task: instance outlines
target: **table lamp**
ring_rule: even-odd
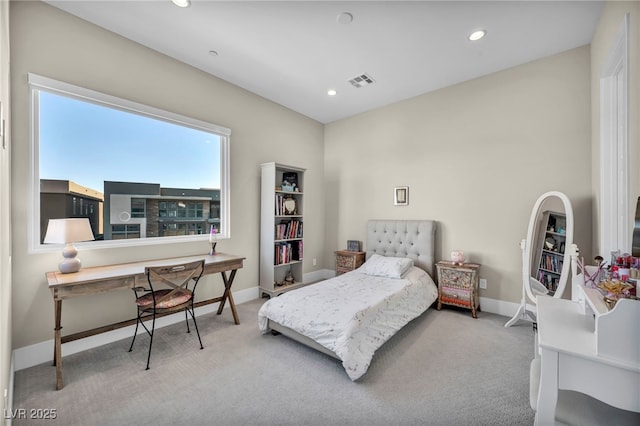
[[[66,245],[62,252],[64,259],[59,265],[59,269],[61,273],[71,273],[79,271],[81,267],[81,261],[76,256],[78,251],[73,244],[75,242],[95,240],[88,218],[68,218],[66,219],[50,219],[48,225],[44,241],[45,244],[54,243],[64,243]]]

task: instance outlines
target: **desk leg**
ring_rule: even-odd
[[[219,315],[221,314],[227,299],[229,300],[230,308],[231,308],[235,324],[238,325],[240,324],[238,316],[232,294],[231,289],[232,284],[236,274],[237,270],[232,270],[229,278],[228,279],[225,271],[221,272],[225,288],[225,290],[221,300],[219,306],[217,313]]]
[[[559,356],[557,352],[542,348],[541,355],[540,381],[535,419],[534,424],[537,426],[546,426],[555,424],[555,413],[557,404],[558,390],[558,370]]]
[[[55,318],[54,339],[54,358],[53,363],[56,368],[56,389],[59,390],[63,388],[62,375],[62,368],[61,345],[61,318],[62,300],[54,300],[54,314]]]

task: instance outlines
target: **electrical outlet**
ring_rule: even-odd
[[[482,289],[487,289],[487,280],[485,279],[480,278],[479,283],[479,287]]]
[[[316,266],[317,264],[317,259],[315,258],[313,258],[313,266]]]

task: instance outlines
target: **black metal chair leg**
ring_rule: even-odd
[[[131,352],[137,335],[137,332],[140,321],[140,317],[138,312],[138,317],[136,323],[136,325],[133,338],[129,349],[129,352]]]
[[[154,333],[155,327],[155,321],[156,317],[155,312],[153,313],[152,326],[150,336],[149,350],[148,355],[146,370],[149,370],[150,359]]]
[[[203,345],[201,339],[197,325],[197,323],[195,317],[195,313],[192,305],[190,313],[192,317],[196,331],[199,341],[200,345],[200,349],[203,349]],[[187,310],[189,309],[188,307]]]
[[[190,329],[189,326],[187,310],[189,308],[185,308],[185,320],[187,327],[187,333],[190,333]]]

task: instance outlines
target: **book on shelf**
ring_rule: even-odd
[[[294,261],[301,261],[303,258],[303,241],[296,241],[294,242],[281,242],[275,244],[274,259],[274,265],[280,265],[290,263]]]
[[[292,221],[282,222],[275,225],[275,240],[281,240],[302,238],[302,222],[299,220],[290,220]]]

